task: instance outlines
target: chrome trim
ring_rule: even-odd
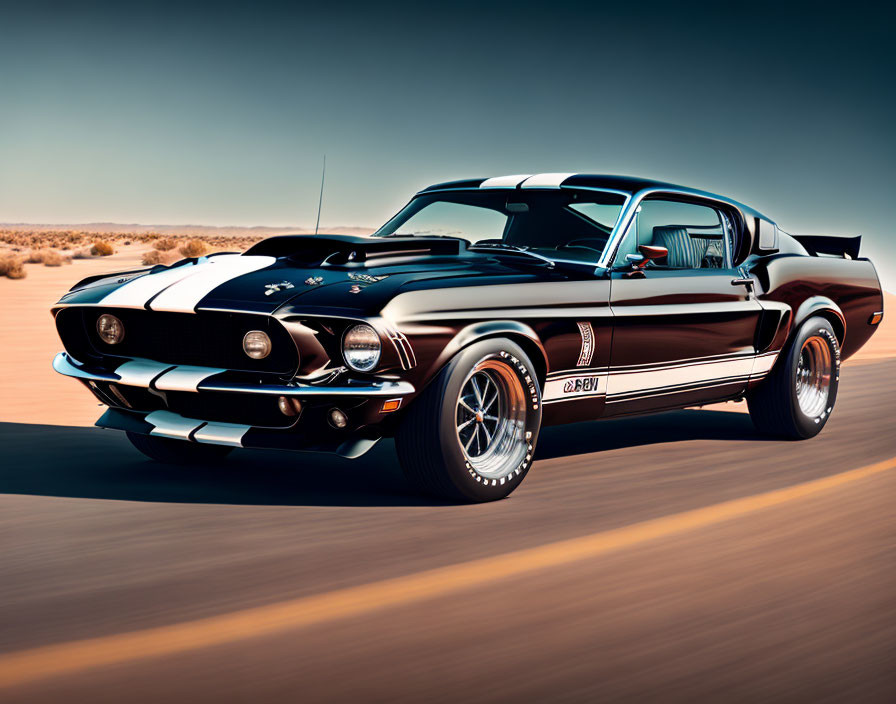
[[[494,356],[487,356],[477,363],[461,385],[456,402],[455,420],[456,436],[468,470],[477,481],[487,480],[504,482],[508,478],[520,473],[523,462],[529,460],[532,447],[525,432],[527,409],[526,396],[521,379],[507,363]]]
[[[204,421],[186,418],[170,411],[161,410],[148,413],[143,420],[155,426],[149,435],[185,440],[189,440],[192,432],[204,424]]]
[[[117,374],[111,373],[89,371],[82,365],[71,358],[64,352],[60,352],[54,358],[52,364],[54,371],[65,376],[93,381],[120,382],[121,380]]]
[[[183,391],[196,392],[200,383],[207,378],[226,371],[222,368],[213,368],[194,366],[176,366],[158,377],[152,385],[156,389],[162,391]]]
[[[256,394],[278,395],[302,397],[307,396],[363,396],[367,397],[396,396],[401,396],[413,393],[415,389],[413,385],[405,381],[387,381],[335,387],[327,386],[297,385],[293,386],[285,385],[240,385],[221,382],[209,381],[200,383],[198,391],[214,391]]]
[[[413,350],[406,336],[396,329],[390,327],[386,327],[385,331],[395,349],[402,367],[405,370],[409,370],[416,366],[416,358]]]
[[[798,405],[803,414],[809,418],[816,419],[831,410],[828,406],[828,400],[830,396],[831,380],[833,369],[833,358],[829,341],[820,335],[813,335],[803,343],[796,372],[795,391]]]
[[[615,255],[616,251],[638,208],[646,196],[657,194],[666,194],[689,197],[694,197],[710,201],[740,210],[753,210],[738,202],[712,193],[690,188],[672,186],[666,187],[652,186],[632,193],[629,202],[625,205],[615,228],[601,258],[598,262],[598,266],[605,268],[609,267]]]
[[[188,391],[217,391],[222,392],[294,396],[362,396],[367,397],[404,396],[415,392],[415,387],[410,382],[389,380],[352,383],[336,386],[301,384],[244,384],[208,379],[214,375],[228,370],[198,367],[174,367],[162,364],[162,370],[171,369],[163,378],[182,369],[190,371],[181,376],[177,375],[173,378],[180,381],[177,386],[164,384],[157,387],[161,390]],[[53,369],[63,375],[91,381],[116,382],[126,383],[117,372],[93,371],[73,359],[66,352],[59,352],[53,360]],[[150,381],[155,378],[146,375],[140,379],[146,383],[130,383],[150,389]],[[121,365],[119,369],[136,362],[145,363],[149,360],[134,360]],[[199,376],[203,377],[193,387],[192,382]]]

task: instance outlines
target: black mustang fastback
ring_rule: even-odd
[[[52,308],[65,349],[54,361],[56,371],[81,380],[108,409],[96,425],[126,431],[136,448],[163,462],[210,462],[238,447],[322,450],[357,458],[384,436],[394,436],[401,464],[412,484],[424,491],[456,500],[485,501],[505,497],[523,480],[531,464],[540,426],[692,406],[745,397],[759,431],[792,438],[814,437],[825,424],[835,404],[841,360],[865,344],[884,314],[881,288],[872,263],[859,257],[859,238],[791,237],[760,213],[727,198],[674,185],[632,178],[551,173],[458,181],[428,187],[371,237],[300,235],[269,238],[242,254],[219,254],[141,270],[85,279]]]

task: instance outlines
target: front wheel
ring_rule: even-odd
[[[151,459],[165,464],[188,465],[196,465],[211,464],[224,459],[233,448],[226,446],[198,443],[170,438],[139,434],[128,431],[127,436],[134,447]]]
[[[475,343],[455,356],[408,410],[396,436],[396,448],[403,471],[413,486],[422,492],[451,500],[474,502],[492,501],[506,497],[519,485],[529,470],[541,422],[540,393],[534,366],[521,348],[510,340],[495,338]]]
[[[756,428],[763,433],[796,439],[810,438],[818,434],[827,422],[833,409],[838,391],[840,360],[839,344],[830,322],[820,317],[813,317],[806,321],[796,333],[788,350],[778,361],[771,374],[747,397],[749,412]]]

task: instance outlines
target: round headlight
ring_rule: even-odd
[[[102,314],[97,320],[96,326],[97,332],[101,340],[106,343],[111,345],[120,343],[123,339],[125,333],[123,324],[116,316],[109,314]]]
[[[250,358],[257,359],[262,359],[266,357],[270,354],[272,348],[272,344],[268,335],[262,331],[254,330],[247,333],[243,339],[243,350]]]
[[[346,364],[354,370],[364,372],[371,371],[378,363],[381,351],[381,345],[379,336],[373,327],[367,324],[359,324],[347,329],[343,339],[343,354]]]

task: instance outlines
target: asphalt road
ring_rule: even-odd
[[[144,461],[120,434],[96,429],[0,424],[0,701],[552,701],[896,701],[896,465],[857,476],[843,473],[896,457],[896,361],[844,368],[836,412],[820,437],[803,443],[758,438],[745,414],[705,409],[549,429],[542,434],[534,467],[520,490],[503,502],[473,507],[431,503],[408,493],[389,444],[356,463],[314,455],[243,451],[216,469],[175,469]]]

